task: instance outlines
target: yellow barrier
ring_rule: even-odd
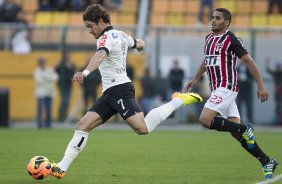
[[[15,120],[35,120],[36,114],[36,98],[34,94],[35,85],[33,77],[33,73],[37,66],[37,61],[38,57],[43,56],[47,59],[47,66],[51,66],[54,67],[60,62],[61,54],[60,52],[32,52],[31,54],[23,55],[16,55],[12,53],[8,52],[0,52],[0,88],[8,88],[10,93],[9,94],[9,105],[10,119]],[[140,54],[129,54],[129,63],[134,67],[135,71],[136,81],[134,81],[136,89],[136,94],[138,98],[141,94],[140,85],[138,79],[142,76],[145,64],[144,63],[144,56]],[[79,70],[85,63],[86,58],[92,56],[95,52],[71,52],[71,58],[76,65]],[[81,89],[79,84],[74,83],[70,102],[69,111],[81,98]],[[52,115],[54,120],[58,119],[57,118],[58,110],[60,102],[60,98],[58,90],[56,90],[56,95],[53,102],[53,108]],[[101,95],[101,85],[98,89],[98,94]]]

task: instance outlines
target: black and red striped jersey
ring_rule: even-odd
[[[227,30],[225,33],[218,35],[212,33],[206,36],[205,43],[204,51],[205,55],[205,65],[207,73],[209,79],[209,83],[211,91],[215,90],[219,87],[223,87],[233,91],[239,92],[237,81],[237,74],[236,67],[237,57],[241,58],[244,55],[248,53],[240,39],[234,35],[231,31]]]

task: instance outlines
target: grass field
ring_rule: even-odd
[[[59,183],[70,184],[152,184],[242,184],[255,183],[262,180],[262,174],[259,162],[253,158],[240,147],[238,143],[231,138],[228,133],[221,133],[210,131],[158,131],[146,136],[138,136],[132,131],[121,131],[99,130],[91,133],[86,148],[74,162],[69,169],[66,176],[63,180],[56,180],[52,176],[42,181],[38,181],[31,178],[26,171],[26,165],[31,157],[38,155],[43,155],[52,160],[59,161],[61,158],[67,145],[73,134],[72,130],[61,129],[55,130],[17,129],[0,129],[0,171],[0,184],[7,184]],[[278,159],[282,164],[282,132],[256,132],[258,142],[264,150],[272,156]],[[276,170],[276,174],[282,174],[282,165]],[[281,180],[275,183],[282,183]]]

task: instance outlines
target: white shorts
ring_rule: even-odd
[[[220,87],[213,91],[212,92],[210,97],[206,102],[204,107],[215,111],[219,113],[223,118],[236,117],[240,119],[240,116],[235,100],[237,96],[238,92],[235,92],[222,87]]]

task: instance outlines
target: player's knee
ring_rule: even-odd
[[[85,132],[89,132],[91,130],[87,125],[86,127],[85,123],[83,123],[80,121],[79,120],[75,127],[75,130],[84,131]]]
[[[206,128],[210,128],[211,122],[212,120],[209,118],[205,116],[200,116],[199,121],[203,127],[204,126]]]
[[[135,128],[135,132],[139,135],[145,135],[149,133],[147,127],[141,127],[136,129]]]

